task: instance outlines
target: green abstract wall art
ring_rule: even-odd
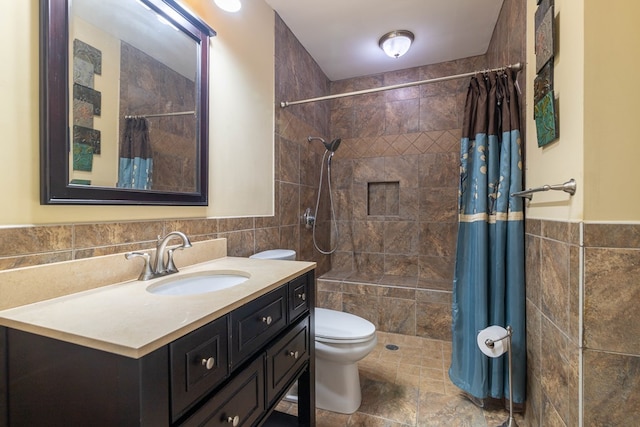
[[[92,171],[93,161],[93,149],[90,145],[74,142],[73,145],[73,170],[80,171],[86,171],[88,172]]]
[[[553,91],[549,91],[535,104],[534,111],[538,146],[541,147],[553,141],[559,137],[558,119],[556,113],[554,93]]]

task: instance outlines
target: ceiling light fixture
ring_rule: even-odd
[[[215,4],[220,8],[225,11],[230,12],[238,12],[241,8],[241,4],[240,0],[214,0]]]
[[[408,51],[414,39],[414,34],[407,30],[394,30],[382,36],[379,41],[379,46],[389,57],[397,59]]]

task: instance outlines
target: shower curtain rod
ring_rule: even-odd
[[[134,118],[143,118],[160,117],[171,116],[190,115],[194,115],[197,113],[194,111],[186,111],[182,112],[160,113],[156,114],[138,115],[124,115],[125,119]]]
[[[515,64],[497,68],[480,70],[466,73],[448,76],[413,82],[398,84],[376,88],[355,91],[325,96],[294,101],[282,101],[280,104],[281,108],[285,108],[289,106],[313,102],[328,100],[350,96],[373,93],[388,90],[409,87],[424,84],[433,83],[473,76],[479,73],[484,73],[504,70],[510,68],[516,71],[520,71],[523,68],[520,62]]]

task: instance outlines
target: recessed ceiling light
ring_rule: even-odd
[[[240,0],[214,0],[215,4],[220,8],[225,11],[230,12],[237,12],[241,9],[241,5]]]

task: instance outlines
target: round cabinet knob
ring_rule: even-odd
[[[227,422],[233,426],[235,427],[239,425],[240,419],[241,418],[237,415],[233,417],[228,417]]]
[[[215,364],[215,359],[212,357],[207,358],[209,359],[202,359],[201,364],[206,367],[207,370],[210,370],[214,368]]]
[[[262,322],[268,324],[266,325],[270,325],[272,322],[273,321],[271,316],[267,316],[262,318]]]
[[[288,354],[289,356],[295,358],[293,359],[298,359],[299,355],[299,352],[297,351],[293,352],[295,351],[290,351]]]
[[[296,296],[303,301],[306,301],[306,295],[305,293],[301,293]]]

